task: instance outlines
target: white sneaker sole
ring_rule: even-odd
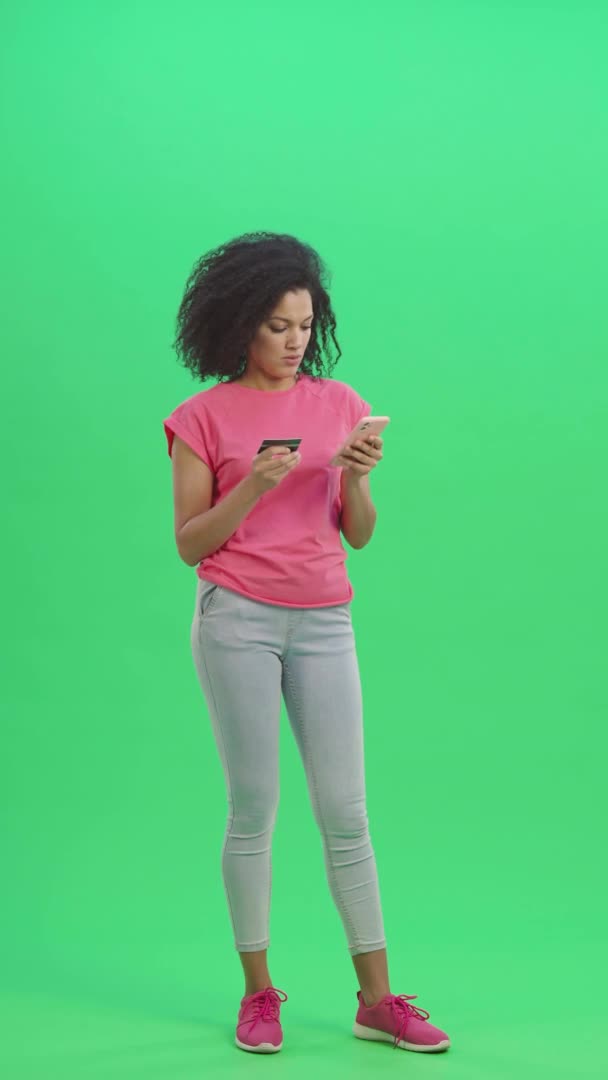
[[[283,1044],[282,1042],[277,1046],[273,1044],[265,1042],[258,1045],[251,1045],[242,1043],[236,1036],[235,1038],[235,1042],[238,1047],[249,1052],[266,1053],[272,1053],[280,1051]]]
[[[353,1033],[356,1037],[371,1041],[379,1041],[394,1042],[394,1037],[389,1033],[367,1027],[362,1025],[355,1021],[353,1028]],[[400,1040],[397,1045],[400,1048],[417,1052],[433,1052],[442,1051],[449,1048],[451,1044],[449,1038],[436,1044],[430,1045],[418,1044],[410,1043],[405,1040]]]

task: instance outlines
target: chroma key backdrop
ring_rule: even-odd
[[[265,0],[77,3],[26,0],[9,6],[2,20],[3,583],[0,948],[0,1071],[7,1080],[184,1080],[248,1074],[257,1065],[233,1043],[244,978],[233,942],[220,864],[227,809],[223,773],[189,647],[196,573],[178,557],[174,538],[171,466],[161,420],[203,388],[178,361],[172,345],[177,311],[189,272],[200,255],[235,236],[260,230],[291,234],[313,246],[328,264],[341,356],[332,373],[391,419],[370,485],[378,521],[369,545],[346,553],[364,704],[367,810],[377,863],[393,993],[410,995],[452,1039],[447,1053],[428,1056],[354,1038],[357,981],[328,883],[300,757],[282,704],[280,735],[280,802],[274,838],[269,963],[274,985],[289,994],[281,1013],[285,1043],[274,1067],[285,1077],[452,1077],[461,1080],[588,1080],[608,1074],[603,1024],[606,1014],[606,886],[608,332],[606,319],[608,8],[604,2],[432,0],[287,4]]]

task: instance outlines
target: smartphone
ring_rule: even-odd
[[[301,438],[286,439],[264,439],[257,453],[258,454],[262,452],[269,447],[274,446],[284,446],[289,448],[292,452],[298,449],[301,442]]]
[[[390,421],[390,417],[386,416],[369,416],[361,419],[350,433],[345,441],[331,460],[330,465],[334,467],[339,467],[337,460],[343,452],[357,440],[364,439],[370,434],[379,435],[386,427]]]

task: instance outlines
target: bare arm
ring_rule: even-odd
[[[287,447],[270,447],[258,454],[252,463],[252,471],[216,505],[212,506],[214,476],[212,471],[184,441],[174,436],[172,450],[175,521],[175,537],[179,555],[187,565],[193,566],[223,546],[266,492],[275,489],[301,460],[299,453],[291,453]]]
[[[255,489],[250,477],[244,479],[223,499],[215,506],[211,507],[213,491],[213,474],[209,468],[182,439],[174,435],[172,454],[175,540],[180,557],[188,566],[194,566],[218,549],[231,537],[242,521],[256,505],[261,496]]]
[[[368,476],[357,476],[349,475],[348,471],[344,468],[341,478],[341,497],[342,501],[341,530],[350,546],[355,549],[360,549],[368,543],[374,531],[376,520],[376,511],[372,501]]]

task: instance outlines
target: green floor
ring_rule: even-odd
[[[401,1069],[409,1078],[430,1077],[494,1080],[606,1078],[608,1059],[601,1032],[605,1024],[604,976],[598,947],[580,942],[565,953],[548,942],[534,951],[490,950],[482,954],[472,947],[446,945],[429,953],[427,944],[393,950],[392,979],[394,993],[420,993],[419,1004],[431,1011],[431,1019],[448,1031],[453,1045],[447,1053],[425,1056],[357,1040],[350,1032],[355,1013],[355,986],[346,963],[336,966],[337,954],[322,956],[311,946],[287,953],[272,978],[290,997],[282,1008],[284,1047],[278,1055],[251,1055],[234,1047],[234,1025],[241,988],[236,961],[221,979],[219,953],[207,958],[212,970],[206,975],[199,970],[200,957],[185,948],[139,960],[132,954],[110,956],[85,978],[83,959],[72,961],[43,989],[5,990],[1,1003],[3,1026],[0,1066],[4,1080],[137,1080],[150,1077],[174,1080],[258,1074],[264,1069],[283,1076],[304,1078],[388,1076]],[[416,978],[399,979],[397,960],[408,951]]]

